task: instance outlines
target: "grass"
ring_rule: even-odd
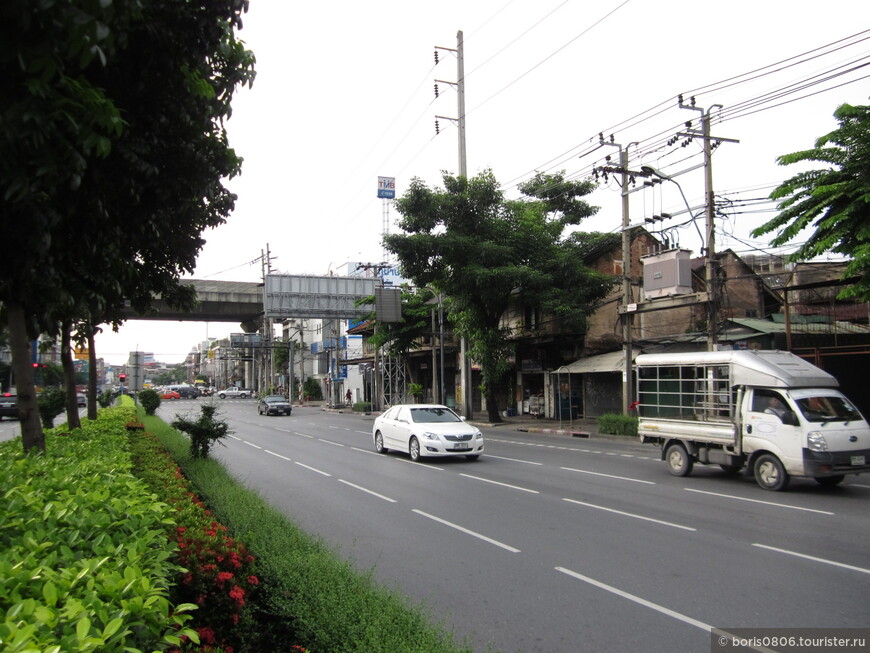
[[[289,641],[299,642],[314,652],[373,653],[457,653],[471,650],[470,646],[459,646],[445,629],[429,622],[427,614],[398,593],[376,585],[369,577],[357,571],[322,542],[301,530],[284,514],[276,510],[257,494],[243,486],[217,460],[190,458],[188,439],[157,417],[139,411],[146,428],[161,441],[218,520],[237,538],[241,539],[256,559],[255,568],[260,581],[257,615],[261,641],[258,646],[279,650]]]

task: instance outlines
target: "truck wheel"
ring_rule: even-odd
[[[834,476],[822,477],[814,477],[814,480],[820,485],[824,487],[833,487],[840,484],[844,479],[846,475],[832,475]]]
[[[784,467],[778,458],[772,454],[763,454],[756,459],[754,466],[754,475],[758,485],[764,489],[774,491],[780,491],[786,488],[790,479]]]
[[[688,476],[691,472],[693,467],[693,462],[683,444],[678,442],[674,442],[669,445],[665,451],[665,460],[667,464],[669,473],[672,475],[680,477]]]

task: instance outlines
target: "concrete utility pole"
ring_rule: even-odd
[[[679,96],[679,108],[698,111],[701,117],[701,128],[700,132],[687,123],[687,130],[676,135],[691,138],[701,138],[703,142],[705,189],[705,281],[709,298],[707,305],[708,320],[707,351],[716,351],[718,344],[718,276],[715,257],[715,197],[713,187],[712,164],[712,141],[739,143],[739,140],[711,136],[711,113],[714,108],[722,109],[722,105],[714,104],[708,110],[695,106],[694,97],[690,98],[690,104],[684,104],[682,96]]]
[[[457,56],[457,81],[455,85],[457,89],[458,113],[457,123],[459,132],[458,147],[459,176],[467,179],[466,134],[464,59],[464,48],[463,33],[460,29],[457,33],[457,46],[455,50],[436,46],[436,63],[437,61],[437,49],[455,52]],[[471,375],[470,364],[467,354],[467,341],[463,336],[460,341],[460,390],[462,397],[462,415],[468,419],[473,418],[473,398],[470,386]],[[451,120],[453,119],[442,116],[435,116]]]

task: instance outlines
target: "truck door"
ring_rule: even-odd
[[[761,450],[769,451],[777,456],[790,474],[803,474],[802,429],[798,423],[793,407],[784,393],[772,389],[756,388],[744,398],[748,408],[743,426],[744,440],[744,452],[749,453]]]

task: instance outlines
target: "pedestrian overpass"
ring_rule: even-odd
[[[228,322],[246,323],[261,319],[264,311],[263,284],[254,282],[218,281],[208,280],[183,280],[182,284],[192,286],[196,292],[197,304],[190,311],[183,311],[169,306],[161,299],[154,299],[152,310],[145,314],[137,314],[130,308],[124,308],[123,315],[125,319],[137,319],[177,321]]]

